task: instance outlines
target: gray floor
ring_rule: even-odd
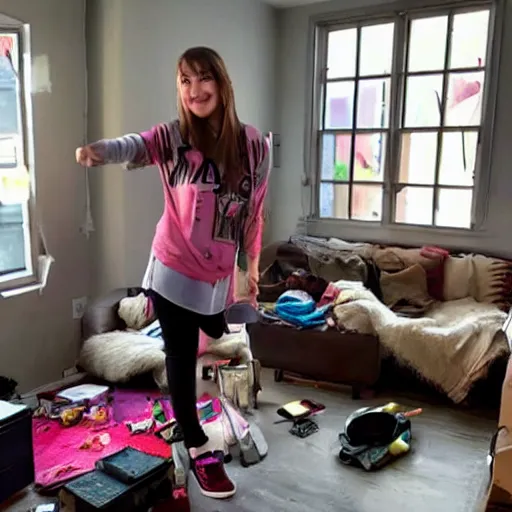
[[[393,396],[382,396],[370,401],[352,401],[349,392],[337,393],[283,383],[274,383],[270,372],[264,371],[264,390],[260,397],[260,408],[256,417],[268,441],[270,448],[268,458],[259,465],[244,469],[235,460],[226,467],[237,484],[238,493],[231,501],[219,502],[201,496],[195,483],[191,480],[190,491],[193,511],[216,512],[232,511],[243,512],[397,512],[403,510],[418,512],[469,512],[481,510],[481,500],[487,483],[488,473],[486,458],[490,438],[496,425],[495,421],[476,414]],[[346,416],[356,408],[371,404],[380,404],[392,400],[424,409],[423,415],[413,419],[413,452],[391,466],[374,473],[366,473],[361,470],[341,465],[337,460],[338,444],[337,435],[342,429]],[[289,434],[287,424],[274,425],[277,407],[291,400],[310,397],[327,405],[327,411],[317,419],[321,430],[304,441]],[[24,512],[41,500],[31,491],[1,508],[0,511]]]

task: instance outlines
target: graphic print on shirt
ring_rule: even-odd
[[[251,191],[250,175],[245,174],[239,184],[238,191],[234,193],[221,193],[217,195],[215,216],[213,230],[213,238],[217,241],[233,242],[239,245],[241,241],[242,230],[248,207]]]
[[[190,145],[182,144],[176,151],[176,162],[173,169],[169,172],[168,179],[168,185],[172,188],[182,185],[191,184],[198,185],[199,189],[214,190],[218,189],[221,183],[221,176],[218,168],[212,160],[204,158],[198,151],[193,149]],[[191,168],[196,168],[192,175]],[[202,185],[208,185],[204,189]]]
[[[267,169],[262,161],[262,156],[265,152],[265,142],[261,140],[251,140],[244,146],[248,149],[242,153],[244,173],[238,185],[238,189],[235,193],[227,194],[218,196],[216,215],[214,225],[214,239],[218,241],[232,241],[236,243],[240,246],[243,246],[243,228],[250,212],[251,198],[253,193],[262,183],[266,177]],[[250,171],[254,168],[254,172]]]
[[[211,192],[215,194],[215,206],[212,239],[216,241],[226,242],[239,245],[241,241],[243,225],[248,211],[248,206],[254,184],[252,182],[247,159],[249,155],[244,155],[244,173],[235,192],[228,192],[222,185],[222,173],[213,160],[204,157],[201,153],[182,141],[178,126],[174,125],[170,127],[177,148],[172,156],[173,164],[172,168],[168,165],[164,166],[168,186],[174,188],[184,185],[196,185],[200,192]]]

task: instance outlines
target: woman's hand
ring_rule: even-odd
[[[248,295],[253,306],[257,306],[257,298],[259,294],[259,289],[258,285],[259,281],[259,275],[250,273],[247,279],[247,289]]]
[[[79,165],[86,167],[92,167],[100,165],[104,162],[98,154],[92,147],[91,145],[87,145],[76,149],[76,160]]]

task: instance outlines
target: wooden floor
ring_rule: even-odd
[[[496,421],[475,412],[471,413],[442,405],[433,405],[395,396],[381,396],[369,401],[352,401],[348,388],[346,393],[335,393],[283,383],[274,383],[270,372],[264,371],[264,390],[260,397],[260,409],[257,413],[257,419],[269,443],[270,451],[266,460],[250,468],[242,468],[235,460],[226,467],[238,486],[238,493],[231,501],[221,502],[202,497],[194,481],[189,484],[193,511],[229,512],[396,512],[402,510],[418,512],[472,512],[481,510],[481,502],[488,480],[488,471],[486,457],[490,439],[496,426]],[[414,407],[424,407],[423,415],[413,419],[413,451],[396,463],[375,473],[367,473],[361,470],[341,465],[336,458],[339,448],[337,437],[348,414],[357,408],[372,404],[382,404],[388,401],[398,401]],[[320,431],[303,441],[288,434],[289,424],[274,425],[277,407],[291,400],[308,397],[324,403],[328,409],[318,420]],[[24,512],[34,505],[45,501],[30,491],[0,508],[0,511]]]

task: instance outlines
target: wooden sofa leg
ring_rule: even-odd
[[[202,368],[202,380],[210,380],[210,373],[212,370],[212,366],[210,365],[203,365]]]
[[[358,400],[362,399],[366,400],[375,398],[376,394],[376,390],[374,388],[362,385],[353,385],[352,388],[352,400]]]
[[[274,381],[277,382],[282,382],[284,378],[284,371],[282,370],[277,369],[275,370],[274,371]]]

